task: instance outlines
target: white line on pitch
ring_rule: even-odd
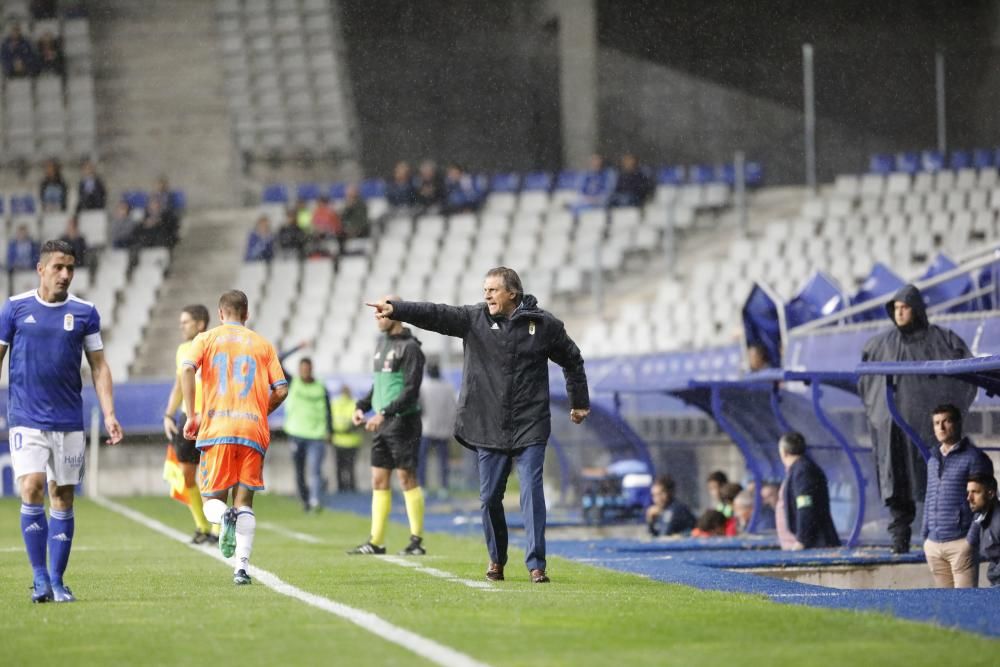
[[[501,592],[502,589],[494,587],[486,581],[478,581],[461,578],[451,573],[431,567],[424,566],[413,560],[403,557],[381,555],[383,556],[376,556],[377,559],[398,565],[411,568],[423,573],[442,579],[459,583],[472,588],[493,592]]]
[[[285,582],[274,574],[255,566],[251,566],[251,573],[256,581],[281,594],[335,615],[436,664],[448,667],[488,667],[488,665],[458,651],[408,630],[394,625],[371,612],[355,608],[328,598],[305,591]],[[90,498],[97,504],[145,526],[152,530],[223,562],[229,564],[229,560],[222,556],[217,548],[190,544],[189,537],[144,514],[100,496]]]
[[[312,544],[322,544],[323,540],[312,535],[290,530],[269,522],[259,522],[257,526],[284,536],[304,542]]]

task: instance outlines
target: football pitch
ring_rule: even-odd
[[[554,558],[549,560],[550,585],[530,585],[519,551],[512,550],[505,583],[485,582],[486,552],[479,539],[431,533],[425,539],[429,554],[419,558],[349,556],[344,552],[366,538],[368,521],[339,511],[305,516],[293,500],[263,495],[255,502],[258,525],[252,564],[262,569],[251,586],[237,587],[231,583],[231,568],[209,553],[185,545],[170,536],[190,532],[190,515],[182,505],[164,498],[134,498],[118,501],[130,516],[81,498],[77,503],[77,530],[67,580],[79,600],[76,604],[30,604],[30,571],[23,551],[15,499],[0,502],[0,665],[422,665],[775,665],[995,665],[999,644],[994,640],[869,612],[849,612],[779,604],[756,596],[702,591]],[[390,554],[406,545],[407,528],[392,523],[387,537]],[[135,519],[158,521],[155,529]]]

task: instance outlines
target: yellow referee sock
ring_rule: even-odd
[[[211,527],[204,514],[203,509],[203,501],[198,485],[192,485],[186,489],[188,496],[190,510],[197,528],[201,533],[208,533]]]
[[[422,488],[418,486],[404,492],[404,497],[411,535],[421,537],[423,529],[425,504]]]
[[[371,536],[370,540],[373,545],[383,547],[387,522],[391,507],[391,490],[385,490],[373,490],[372,495],[372,521]]]

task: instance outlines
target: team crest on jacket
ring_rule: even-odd
[[[533,336],[535,333],[535,322],[533,321],[529,321],[528,333]]]
[[[73,331],[74,327],[74,317],[71,313],[67,313],[64,317],[63,328],[67,331]]]

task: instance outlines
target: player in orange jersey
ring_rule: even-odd
[[[184,429],[184,437],[197,440],[197,446],[202,452],[199,470],[199,480],[202,496],[226,502],[232,493],[232,504],[223,512],[220,548],[226,558],[236,555],[234,584],[249,584],[251,580],[247,572],[256,523],[252,507],[254,491],[263,490],[263,462],[270,440],[268,417],[285,399],[289,390],[275,350],[269,342],[245,326],[248,314],[248,300],[243,292],[233,290],[222,294],[219,303],[219,316],[222,324],[195,337],[183,362],[182,389],[189,417]],[[202,413],[195,406],[195,374],[200,368],[203,391]]]

